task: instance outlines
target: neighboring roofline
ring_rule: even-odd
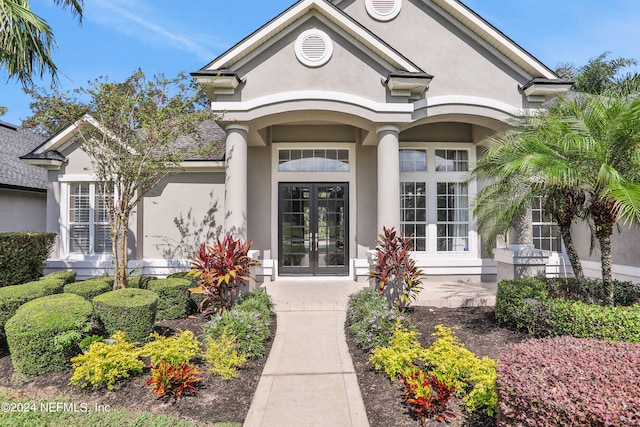
[[[413,72],[424,72],[422,69],[370,31],[327,0],[300,0],[271,20],[246,37],[198,71],[195,74],[216,70],[225,70],[238,62],[289,26],[293,22],[314,10],[338,26],[398,70]]]
[[[13,124],[0,120],[0,126],[5,127],[12,130],[17,131],[19,127],[19,126]]]
[[[43,188],[29,187],[19,186],[7,184],[4,184],[0,183],[0,189],[6,189],[11,190],[22,191],[38,193],[45,193],[46,195],[47,190],[46,188],[42,189]]]

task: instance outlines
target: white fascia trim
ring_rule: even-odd
[[[98,180],[96,175],[92,174],[65,174],[63,175],[58,175],[58,182],[97,182]]]
[[[339,92],[314,90],[312,91],[296,91],[279,93],[257,98],[243,102],[212,102],[212,109],[215,111],[223,111],[227,114],[231,112],[248,112],[252,110],[270,105],[302,101],[326,101],[352,105],[373,111],[377,113],[412,113],[414,110],[414,104],[408,103],[383,103],[377,102],[355,95]]]
[[[419,68],[388,47],[378,39],[358,25],[355,25],[339,12],[323,0],[302,0],[279,17],[227,52],[209,65],[205,70],[216,70],[229,68],[251,53],[256,50],[268,40],[272,38],[294,22],[310,12],[317,11],[316,17],[324,16],[341,28],[348,34],[361,42],[370,49],[399,69],[411,72],[423,72]]]
[[[86,113],[72,124],[69,125],[34,151],[35,154],[42,154],[47,151],[63,149],[67,147],[71,142],[72,137],[77,133],[81,125],[86,124],[90,125],[103,134],[114,140],[118,141],[118,138],[111,132],[103,127],[94,117],[87,113]],[[126,144],[118,142],[133,154],[135,154],[134,150]]]
[[[489,98],[460,95],[445,95],[443,96],[430,97],[425,99],[419,100],[414,103],[416,110],[425,108],[429,108],[448,105],[458,105],[479,106],[499,111],[514,116],[519,116],[525,114],[531,110],[528,109],[518,108],[504,102]]]
[[[208,161],[204,160],[202,161],[185,161],[178,164],[177,168],[185,172],[209,172],[224,171],[225,167],[224,162],[220,161]]]
[[[543,77],[551,79],[556,79],[557,77],[554,73],[541,63],[494,28],[485,22],[465,7],[458,0],[430,0],[437,5],[454,18],[463,26],[467,28],[509,59],[521,67],[532,77]]]

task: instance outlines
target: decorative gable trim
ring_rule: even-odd
[[[389,21],[395,18],[399,14],[402,7],[402,0],[365,0],[365,6],[368,14],[374,19],[381,21]]]
[[[199,71],[193,74],[223,70],[228,70],[242,61],[246,57],[259,50],[272,39],[284,32],[295,22],[306,16],[315,16],[322,20],[326,20],[336,26],[349,38],[357,40],[390,65],[391,69],[413,72],[424,72],[420,68],[361,25],[347,15],[341,10],[326,0],[301,0],[227,51]]]

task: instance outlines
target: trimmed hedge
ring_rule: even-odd
[[[124,331],[131,341],[143,341],[153,330],[158,304],[158,296],[154,292],[147,290],[132,288],[127,288],[108,292],[97,296],[93,299],[93,303],[96,316],[100,319],[109,335],[113,335],[117,331]]]
[[[131,288],[148,289],[148,285],[150,281],[158,279],[156,277],[152,276],[134,276],[128,278],[128,287]]]
[[[70,340],[65,344],[60,343],[56,346],[56,339],[65,334],[74,334],[79,338],[81,333],[90,322],[92,313],[92,304],[79,296],[70,294],[58,294],[35,299],[26,303],[17,310],[15,314],[5,325],[7,339],[12,361],[15,371],[30,376],[63,370],[70,364],[70,358],[80,352],[77,342]]]
[[[538,426],[640,426],[640,388],[640,346],[634,344],[567,337],[544,338],[531,340],[512,346],[510,352],[501,355],[497,370],[498,374],[497,383],[498,399],[497,426],[533,425]]]
[[[531,334],[541,336],[547,336],[570,335],[576,337],[640,343],[640,305],[624,306],[604,306],[561,298],[551,298],[549,284],[534,278],[527,278],[508,281],[499,282],[496,298],[495,313],[497,321],[512,323],[518,328],[525,329]]]
[[[89,301],[93,301],[93,298],[104,293],[111,291],[113,287],[113,279],[96,278],[79,282],[70,283],[64,286],[64,293],[69,293],[78,295]]]
[[[40,280],[56,279],[60,279],[64,281],[64,284],[72,283],[76,281],[76,271],[59,271],[52,273],[48,274],[40,278]]]
[[[190,306],[189,289],[193,286],[191,281],[187,279],[173,278],[155,280],[150,282],[148,289],[158,295],[158,307],[156,320],[170,320],[184,318],[188,315]]]
[[[28,232],[0,233],[0,287],[16,285],[36,280],[41,277],[47,259],[52,250],[56,235],[55,233]]]
[[[0,288],[0,339],[5,338],[5,323],[15,314],[19,307],[28,302],[37,298],[60,293],[63,291],[64,282],[60,279],[48,279],[30,282],[20,285],[16,285]]]

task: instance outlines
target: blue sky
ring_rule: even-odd
[[[53,58],[61,72],[61,89],[73,89],[103,75],[113,80],[120,80],[139,68],[149,74],[162,72],[173,77],[180,71],[196,71],[295,2],[291,0],[192,0],[185,2],[162,0],[86,0],[84,21],[80,27],[69,12],[56,7],[52,0],[31,0],[33,10],[48,21],[52,27],[59,46]],[[628,57],[640,60],[640,0],[535,0],[462,0],[465,4],[551,68],[567,62],[582,65],[604,51],[612,51],[611,57]],[[20,85],[12,81],[8,82],[6,73],[0,69],[0,105],[8,107],[9,111],[1,120],[17,124],[30,115],[29,98],[23,94]],[[51,80],[45,79],[40,85],[48,86]]]

